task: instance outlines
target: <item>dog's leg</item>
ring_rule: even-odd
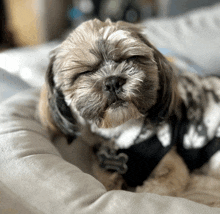
[[[177,196],[181,191],[183,191],[187,184],[189,179],[189,172],[187,167],[181,157],[177,154],[175,150],[173,149],[163,158],[159,164],[154,170],[149,178],[145,181],[143,185],[136,188],[136,192],[144,192],[155,193],[161,195]]]
[[[194,201],[198,203],[204,204],[213,207],[220,207],[220,180],[209,176],[198,174],[193,173],[191,176],[189,184],[184,192],[179,195],[179,197]]]

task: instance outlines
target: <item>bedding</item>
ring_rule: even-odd
[[[149,214],[178,213],[190,214],[193,213],[219,213],[220,209],[216,208],[212,208],[181,198],[176,198],[144,193],[134,193],[126,191],[112,191],[106,192],[104,186],[89,174],[89,165],[85,164],[85,159],[89,164],[89,150],[79,139],[70,146],[65,141],[63,138],[57,139],[53,145],[49,138],[47,131],[43,129],[39,122],[35,117],[36,105],[38,101],[39,93],[37,89],[32,89],[16,95],[1,103],[0,108],[0,180],[3,187],[1,190],[1,203],[4,202],[4,206],[0,206],[0,212],[4,213],[9,209],[14,209],[18,213],[54,213],[72,213],[76,214],[103,213],[151,213]],[[214,193],[211,197],[217,197]]]
[[[33,48],[17,49],[0,53],[0,67],[6,69],[0,73],[4,84],[1,84],[0,115],[0,213],[44,213],[49,214],[72,213],[76,214],[91,213],[147,213],[154,214],[177,213],[181,214],[204,213],[220,213],[220,208],[213,208],[198,203],[204,203],[211,206],[220,207],[220,181],[195,172],[187,189],[178,197],[169,197],[146,193],[135,193],[123,191],[114,191],[106,192],[105,187],[91,175],[90,166],[90,151],[86,144],[79,138],[69,146],[64,138],[58,138],[52,143],[49,138],[47,131],[42,128],[35,113],[39,95],[39,89],[35,88],[41,86],[48,61],[47,53],[60,42],[56,42]],[[156,46],[160,48],[160,51],[170,58],[180,70],[184,69],[203,74],[209,72],[217,72],[220,66],[219,37],[219,24],[220,4],[213,7],[173,19],[161,20],[148,20],[144,22],[146,33]],[[210,34],[202,31],[204,24],[200,23],[210,23],[205,26],[215,39],[210,41]],[[215,48],[208,44],[214,40]],[[201,43],[200,51],[195,51]],[[208,54],[204,54],[201,50],[207,50]],[[10,67],[15,61],[17,66]],[[181,35],[186,35],[183,42]],[[198,41],[193,38],[199,37]],[[19,94],[15,93],[25,90]]]
[[[1,84],[0,102],[23,90],[30,88],[30,86],[25,82],[15,75],[10,74],[10,73],[5,70],[0,68],[0,86]]]
[[[219,3],[212,6],[199,9],[173,18],[156,19],[147,20],[142,23],[145,26],[144,31],[152,43],[156,46],[162,49],[168,49],[171,54],[175,53],[175,57],[179,60],[179,66],[183,64],[184,68],[186,62],[191,67],[198,72],[205,74],[213,72],[214,73],[219,72],[220,64],[219,57],[220,59],[220,3]]]

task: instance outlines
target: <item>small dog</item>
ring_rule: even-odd
[[[69,142],[79,136],[93,147],[94,153],[94,174],[105,186],[108,190],[125,188],[125,186],[134,187],[136,192],[152,192],[164,195],[176,195],[184,189],[188,181],[190,171],[203,167],[210,174],[219,175],[220,161],[218,160],[220,147],[218,132],[220,121],[220,80],[216,77],[201,78],[194,74],[185,73],[178,75],[173,70],[171,65],[165,58],[147,39],[140,26],[119,21],[114,23],[109,20],[102,22],[96,19],[84,23],[74,30],[64,42],[51,53],[51,61],[46,76],[46,83],[42,90],[39,106],[41,123],[54,135],[63,134],[67,137]]]

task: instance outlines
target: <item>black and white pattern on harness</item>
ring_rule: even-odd
[[[117,154],[123,153],[128,156],[127,166],[128,170],[122,175],[129,186],[133,186],[142,185],[159,162],[172,147],[176,145],[177,151],[182,157],[190,170],[193,170],[199,168],[212,159],[211,163],[213,167],[220,166],[220,160],[219,156],[220,146],[220,79],[215,76],[199,77],[198,75],[190,73],[184,73],[179,76],[178,89],[183,100],[182,109],[183,118],[179,121],[176,117],[170,118],[168,123],[162,123],[155,127],[148,129],[143,120],[138,120],[130,121],[122,126],[114,130],[113,129],[108,132],[103,130],[98,131],[99,135],[111,138],[117,132],[117,137],[115,142],[118,147]]]

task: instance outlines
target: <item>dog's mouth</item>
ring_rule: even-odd
[[[125,103],[125,101],[118,99],[120,100],[117,100],[109,105],[109,107],[115,109],[120,107],[124,107]]]
[[[119,99],[110,104],[106,109],[104,112],[103,117],[98,121],[97,126],[100,128],[113,128],[119,126],[124,123],[131,119],[137,119],[143,116],[134,105],[132,102],[126,101]]]
[[[115,109],[120,107],[124,107],[126,102],[126,101],[123,100],[116,95],[112,95],[108,97],[106,109],[110,108]]]

